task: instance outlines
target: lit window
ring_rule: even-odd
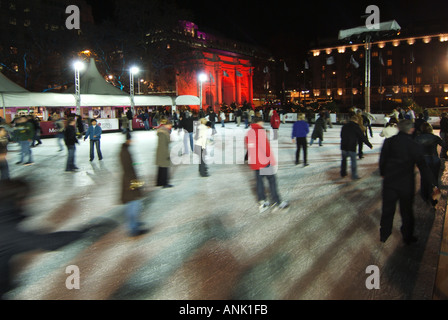
[[[388,76],[392,76],[392,69],[387,69],[387,74]]]
[[[422,78],[420,77],[416,77],[416,84],[421,84],[422,82]]]
[[[420,66],[416,68],[416,73],[418,74],[422,74],[422,67]]]
[[[372,51],[372,57],[378,57],[379,53],[378,55],[378,51],[374,51],[373,53]]]
[[[408,84],[408,78],[407,77],[403,77],[402,79],[402,83],[404,84]]]
[[[388,67],[392,66],[392,59],[388,59],[387,61],[387,65]]]

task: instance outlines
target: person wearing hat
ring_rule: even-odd
[[[167,119],[162,119],[160,127],[157,131],[158,141],[158,145],[156,155],[156,164],[158,168],[157,186],[160,186],[164,188],[172,188],[173,186],[169,184],[169,169],[171,166],[170,150],[169,148],[172,125],[171,121]]]
[[[267,137],[267,133],[263,126],[264,124],[263,120],[259,117],[254,117],[253,123],[252,123],[245,140],[248,152],[248,162],[251,169],[255,172],[257,193],[260,213],[264,212],[271,207],[276,207],[283,209],[289,207],[289,203],[286,201],[282,201],[277,190],[277,184],[275,170],[276,162]],[[263,180],[264,176],[269,182],[271,196],[273,201],[273,205],[270,204],[265,194],[265,190]]]
[[[143,183],[138,178],[134,166],[134,162],[129,149],[130,149],[132,142],[131,134],[128,132],[126,135],[126,140],[121,149],[120,156],[120,161],[122,168],[122,179],[121,198],[121,202],[126,205],[125,211],[129,230],[130,237],[139,236],[148,232],[149,231],[140,229],[139,215],[142,210],[142,205],[141,198],[143,197],[141,189],[143,187]]]

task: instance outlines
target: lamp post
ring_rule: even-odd
[[[75,75],[75,87],[76,107],[76,114],[81,114],[80,105],[81,107],[81,97],[80,78],[80,71],[84,69],[84,65],[83,62],[79,61],[78,61],[74,63]]]
[[[200,92],[200,110],[203,110],[203,84],[206,80],[207,82],[207,76],[203,73],[202,72],[199,76]]]
[[[134,76],[140,72],[138,71],[140,71],[138,67],[132,67],[130,70],[130,92],[131,106],[131,110],[133,115],[135,114],[135,110],[134,93]]]

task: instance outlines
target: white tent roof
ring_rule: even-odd
[[[13,93],[24,92],[28,92],[28,91],[10,80],[0,72],[0,93],[10,92]]]
[[[62,93],[41,93],[24,92],[20,93],[1,93],[0,106],[11,107],[76,107],[76,99],[74,94]],[[190,96],[170,97],[172,96],[151,96],[143,95],[134,97],[135,106],[162,106],[185,105],[199,105],[200,101],[198,97]],[[105,95],[81,94],[81,107],[122,106],[131,106],[130,96],[124,95]]]
[[[96,66],[95,60],[92,57],[89,64],[87,68],[80,77],[80,90],[81,94],[87,94],[110,95],[128,95],[128,93],[124,92],[107,82],[104,78],[99,72]],[[67,89],[66,93],[75,93],[75,87],[74,85],[68,89]]]

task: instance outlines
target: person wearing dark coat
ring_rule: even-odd
[[[319,139],[319,146],[322,146],[322,142],[324,141],[324,133],[327,129],[325,118],[324,114],[320,114],[319,118],[316,121],[310,142],[310,146],[312,146],[315,140]]]
[[[438,151],[437,150],[438,146],[445,147],[444,143],[440,137],[433,134],[433,128],[430,123],[424,122],[420,128],[421,133],[414,138],[416,142],[423,147],[423,151],[425,160],[427,165],[432,173],[434,185],[437,187],[439,186],[439,178],[441,165],[441,161],[438,155]],[[437,201],[431,198],[431,190],[427,189],[427,186],[422,179],[421,184],[421,193],[422,197],[426,202],[430,202],[432,205],[436,205]]]
[[[373,147],[357,123],[358,119],[356,116],[352,116],[349,122],[342,127],[341,134],[341,149],[342,153],[341,172],[341,177],[347,177],[347,158],[350,157],[351,161],[351,167],[352,179],[359,179],[357,172],[357,156],[356,152],[359,141],[363,141],[368,147],[372,149]]]
[[[426,188],[435,190],[433,180],[425,161],[423,149],[412,137],[412,134],[415,129],[412,120],[401,120],[398,125],[399,129],[399,133],[385,141],[381,151],[379,164],[380,174],[383,178],[382,202],[382,213],[380,225],[380,242],[386,242],[392,232],[393,223],[397,202],[399,202],[402,221],[401,231],[404,242],[408,245],[418,240],[414,235],[414,223],[413,206],[415,191],[415,166],[417,166]]]
[[[442,147],[440,154],[440,158],[447,159],[448,157],[447,153],[448,149],[447,150],[448,144],[448,117],[447,113],[442,113],[440,123],[440,136],[446,146]]]
[[[68,124],[66,129],[64,132],[64,140],[68,151],[68,155],[66,167],[65,171],[68,172],[74,172],[79,169],[75,164],[75,158],[76,144],[79,144],[78,140],[76,136],[75,119],[72,118],[68,120]]]
[[[125,211],[129,230],[129,235],[132,237],[138,236],[149,232],[140,228],[139,216],[142,209],[142,205],[141,198],[143,197],[141,189],[143,187],[143,183],[138,178],[134,168],[134,163],[129,149],[131,148],[132,140],[130,133],[126,133],[126,141],[122,146],[120,154],[120,161],[122,169],[122,179],[121,198],[121,202],[126,205]]]
[[[169,150],[170,138],[170,134],[172,127],[172,123],[166,119],[161,119],[161,125],[157,132],[158,140],[158,145],[156,155],[156,164],[158,168],[157,186],[160,186],[164,188],[172,188],[173,186],[169,184],[169,175],[168,170],[171,166],[170,149]]]

